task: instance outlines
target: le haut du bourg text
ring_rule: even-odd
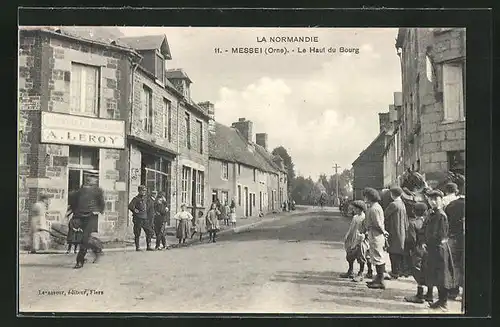
[[[319,42],[319,37],[282,37],[257,37],[256,39],[257,43],[265,43],[265,46],[239,47],[230,47],[226,48],[216,47],[214,49],[214,54],[227,54],[260,55],[262,54],[267,55],[280,54],[284,55],[289,54],[359,54],[359,47],[339,46],[319,46],[315,44]],[[310,43],[310,45],[305,45],[302,43]]]

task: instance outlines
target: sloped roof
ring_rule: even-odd
[[[176,69],[170,69],[166,71],[166,76],[169,80],[170,78],[174,79],[185,79],[192,83],[191,79],[189,77],[186,72],[182,69],[178,68]]]
[[[160,50],[160,53],[167,59],[172,59],[171,54],[166,35],[162,34],[163,35],[148,35],[133,37],[121,37],[115,42],[118,44],[120,43],[125,44],[134,49],[138,51],[151,50]]]
[[[260,154],[260,152],[255,144],[249,144],[235,128],[226,126],[215,121],[215,133],[210,133],[209,138],[209,156],[221,160],[240,163],[252,167],[265,171],[277,173],[277,172]],[[254,147],[257,150],[253,152],[249,150],[249,145]]]
[[[274,159],[274,156],[270,153],[263,147],[257,144],[255,144],[255,146],[260,155],[264,158],[269,166],[273,168],[272,169],[277,171],[286,172],[283,168],[278,166],[273,159]]]
[[[387,132],[384,130],[383,129],[378,135],[370,144],[369,146],[362,151],[358,157],[352,164],[353,165],[355,165],[372,146],[382,137],[383,137],[387,136]]]
[[[110,43],[124,36],[122,32],[118,28],[114,27],[105,27],[97,26],[99,27],[89,26],[62,26],[58,28],[63,33],[86,39],[98,41],[106,43]]]

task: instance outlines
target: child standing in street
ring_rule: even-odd
[[[212,203],[210,210],[207,212],[206,219],[206,223],[207,229],[209,233],[210,238],[209,242],[211,242],[215,243],[216,241],[216,234],[219,229],[218,215],[219,217],[220,213],[220,212],[217,208],[216,203]]]
[[[205,219],[203,211],[199,211],[198,214],[198,216],[196,222],[195,230],[192,235],[191,238],[197,233],[199,234],[199,240],[201,243],[203,235],[203,234],[207,232],[206,225],[206,219]]]
[[[364,202],[358,200],[351,203],[354,213],[349,229],[344,239],[344,244],[346,252],[346,257],[349,267],[347,272],[340,275],[343,278],[354,278],[354,262],[357,261],[360,266],[357,276],[358,278],[362,277],[366,261],[366,248],[364,248],[364,244],[365,236],[362,232],[362,225],[365,218],[364,212],[366,209]]]
[[[73,245],[74,249],[74,253],[76,254],[77,252],[77,248],[81,243],[83,239],[83,230],[81,227],[81,222],[78,218],[71,217],[68,224],[68,232],[67,239],[68,247],[66,253],[67,254],[69,254]]]

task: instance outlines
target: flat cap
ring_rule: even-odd
[[[139,185],[138,188],[138,190],[146,190],[146,186],[142,185]]]
[[[456,183],[450,182],[445,185],[445,189],[444,187],[446,193],[457,193],[459,189],[458,190],[458,185]]]
[[[363,212],[366,211],[366,203],[365,205],[364,201],[358,200],[356,200],[349,204],[352,205],[354,207],[359,209],[363,211]]]
[[[414,211],[417,212],[425,212],[428,208],[428,207],[425,203],[421,202],[419,202],[414,205]]]
[[[381,200],[380,194],[379,193],[376,189],[367,187],[363,191],[363,196],[364,196],[371,202],[377,202]]]
[[[444,195],[443,192],[437,189],[432,189],[434,190],[431,190],[427,192],[427,196],[430,197],[434,198],[437,197],[441,197],[441,199]]]
[[[392,187],[390,190],[391,194],[396,197],[398,197],[402,195],[403,194],[403,190],[399,187]]]

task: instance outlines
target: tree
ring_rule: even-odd
[[[295,174],[293,161],[291,157],[283,146],[277,146],[272,152],[273,155],[279,155],[282,159],[287,171],[287,177],[289,189],[289,191],[293,190],[293,185],[295,178]]]

